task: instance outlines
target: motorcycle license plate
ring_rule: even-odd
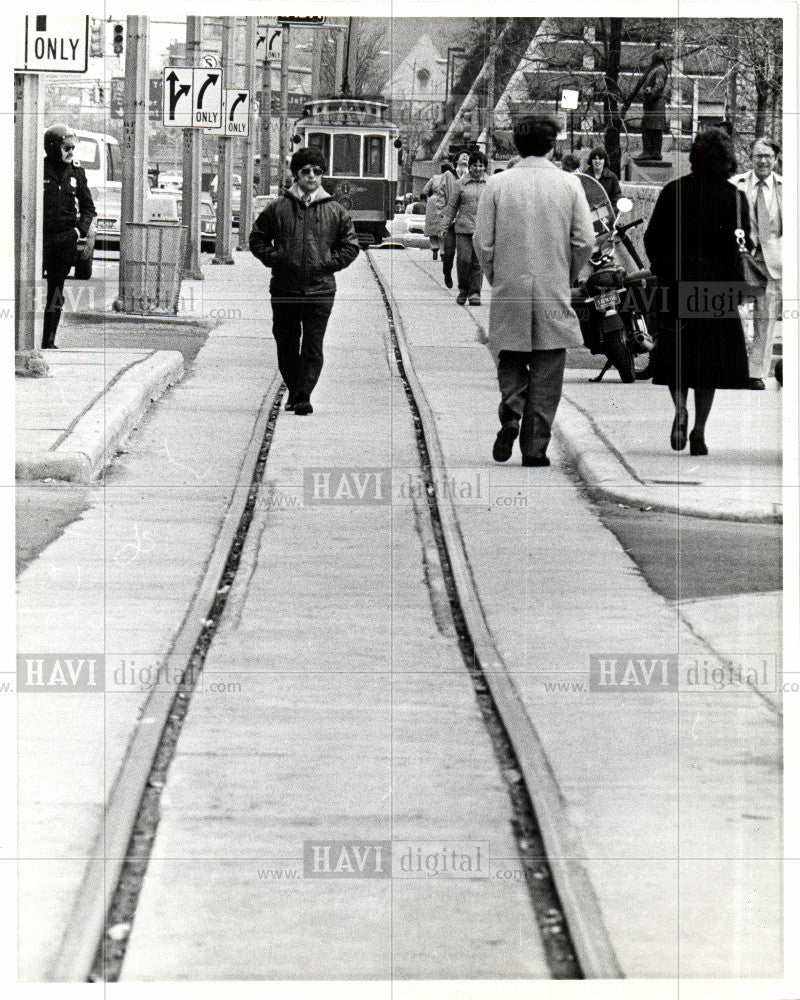
[[[599,294],[593,297],[595,307],[600,310],[615,306],[619,300],[619,292],[615,290],[611,290]]]

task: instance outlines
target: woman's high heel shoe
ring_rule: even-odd
[[[704,432],[693,431],[689,436],[690,454],[694,456],[704,456],[709,454],[704,438]]]
[[[688,417],[688,413],[685,409],[676,413],[671,430],[670,443],[673,450],[680,451],[685,448],[687,439]]]

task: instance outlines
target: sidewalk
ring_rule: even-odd
[[[112,459],[127,436],[138,424],[151,404],[184,375],[183,355],[176,351],[62,350],[47,352],[50,378],[17,378],[15,388],[16,414],[16,480],[56,479],[77,483],[88,483],[97,477]]]
[[[741,521],[782,522],[782,454],[781,449],[782,389],[771,377],[764,392],[717,392],[706,434],[710,454],[700,459],[670,450],[669,437],[674,411],[667,388],[647,382],[622,384],[615,369],[607,372],[600,384],[588,381],[598,372],[580,369],[567,369],[564,391],[554,430],[557,439],[587,485],[600,496],[628,505],[701,517]],[[446,294],[441,281],[441,265],[423,251],[406,251],[412,269],[429,275],[431,295]],[[484,338],[489,319],[490,288],[484,283],[483,306],[465,309],[471,317],[462,324],[478,339]]]
[[[473,580],[495,653],[487,661],[531,727],[521,738],[542,779],[531,789],[537,811],[561,817],[546,828],[546,846],[557,871],[583,872],[597,901],[596,919],[584,928],[583,944],[607,940],[626,977],[770,977],[781,968],[781,719],[776,677],[765,690],[677,686],[663,692],[638,676],[616,677],[610,689],[600,685],[599,662],[636,665],[660,657],[717,668],[754,652],[781,663],[781,595],[747,595],[685,607],[667,602],[652,590],[574,486],[570,442],[583,441],[562,429],[578,416],[591,431],[593,425],[569,403],[559,412],[564,450],[552,447],[552,468],[522,468],[517,458],[502,466],[491,461],[497,405],[495,368],[481,336],[489,308],[461,309],[443,286],[428,252],[374,250],[372,257],[395,304],[400,335],[422,391],[426,434],[435,434],[444,468],[455,482],[479,479],[483,485],[480,502],[458,500],[458,488],[449,490],[456,527],[448,544],[466,560],[465,576]],[[690,459],[650,458],[647,442],[668,444],[667,396],[663,419],[648,416],[647,436],[633,434],[625,425],[641,419],[643,394],[667,392],[643,386],[584,384],[588,373],[572,371],[567,392],[579,403],[589,397],[605,401],[590,413],[628,462],[624,448],[638,450],[637,465],[654,479]],[[779,499],[779,488],[764,484],[761,456],[755,464],[737,444],[730,410],[720,409],[721,422],[728,420],[728,469],[735,468],[737,451],[746,471],[724,487],[734,512],[752,514],[753,492]],[[666,506],[683,487],[649,481],[634,502]],[[697,490],[708,514],[719,510],[718,490],[709,475]],[[736,393],[749,405],[774,406],[774,394]],[[610,453],[600,433],[585,437],[587,453]],[[609,482],[622,496],[630,484],[615,472]]]

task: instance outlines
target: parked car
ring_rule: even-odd
[[[426,214],[409,210],[416,208],[417,204],[412,204],[403,212],[394,215],[386,224],[392,242],[400,243],[404,246],[418,248],[430,248],[430,239],[424,235],[425,219]]]
[[[216,210],[210,195],[201,193],[200,204],[200,232],[201,252],[214,252],[216,248]],[[180,218],[182,206],[182,200],[179,195],[177,199],[178,213]]]
[[[95,220],[96,234],[96,244],[98,248],[119,249],[121,206],[121,188],[105,186],[92,191],[95,207],[98,214]],[[154,189],[147,191],[148,221],[178,221],[180,217],[178,196],[172,191]]]

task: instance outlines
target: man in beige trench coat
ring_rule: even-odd
[[[480,199],[473,241],[482,268],[492,288],[489,325],[489,348],[496,360],[501,400],[499,411],[501,427],[493,448],[494,461],[507,461],[519,434],[523,466],[549,466],[546,452],[556,411],[560,401],[567,348],[583,345],[578,318],[572,306],[570,288],[590,256],[595,237],[589,207],[578,177],[560,170],[550,160],[559,129],[557,122],[545,116],[527,116],[516,121],[513,139],[522,159],[512,168],[490,178]]]

